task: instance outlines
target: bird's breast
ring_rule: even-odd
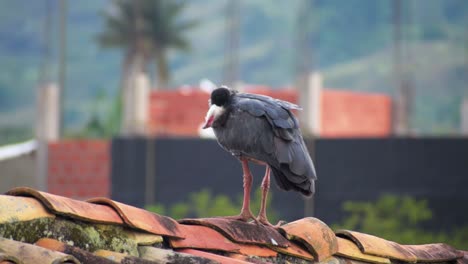
[[[213,129],[219,143],[223,148],[235,155],[242,155],[255,160],[264,161],[267,154],[271,152],[268,148],[273,146],[273,133],[267,120],[261,117],[254,117],[247,113],[239,111],[240,112],[235,112],[229,116],[223,126],[215,127]]]

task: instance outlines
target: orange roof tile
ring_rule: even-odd
[[[238,259],[230,258],[202,251],[198,250],[190,249],[180,249],[179,252],[183,252],[184,253],[202,257],[210,259],[218,263],[229,264],[247,264],[251,262],[249,262],[243,261]]]
[[[340,230],[336,233],[353,241],[360,248],[362,252],[366,254],[409,262],[414,262],[418,261],[431,262],[435,260],[442,262],[463,257],[462,253],[457,251],[448,245],[442,244],[418,245],[419,246],[409,245],[401,245],[395,242],[386,240],[375,236],[358,232],[346,230]]]
[[[358,246],[351,241],[350,240],[339,237],[337,238],[338,244],[338,250],[336,254],[339,256],[341,256],[361,261],[380,264],[389,264],[391,263],[390,259],[371,255],[365,254],[358,248]]]
[[[415,245],[403,245],[370,235],[352,231],[342,230],[335,235],[326,224],[315,218],[306,218],[284,225],[278,230],[257,224],[217,218],[195,219],[183,219],[179,223],[170,218],[153,214],[142,209],[136,208],[107,199],[98,198],[90,200],[101,204],[78,201],[26,188],[17,188],[0,197],[12,210],[0,203],[0,219],[9,219],[9,221],[0,221],[0,235],[8,234],[13,240],[0,238],[0,262],[13,263],[43,263],[42,255],[47,254],[51,263],[56,260],[77,263],[159,263],[175,259],[197,263],[257,263],[282,262],[299,263],[304,260],[314,263],[377,263],[386,264],[396,262],[402,263],[417,262],[444,263],[449,262],[466,263],[468,252],[460,251],[444,244]],[[29,227],[37,223],[29,232],[38,232],[34,237],[44,237],[35,242],[28,238],[26,244],[14,240],[22,240],[21,233],[13,232],[4,233],[10,224],[16,228],[23,222]],[[76,232],[63,232],[64,228],[77,228]],[[31,197],[15,197],[10,195],[25,195]],[[96,232],[105,232],[106,238]],[[90,236],[80,232],[91,232]],[[167,221],[175,226],[168,227]],[[77,240],[88,239],[83,243]],[[89,213],[86,209],[95,211]]]
[[[224,218],[201,218],[197,219],[183,219],[178,221],[185,224],[193,224],[207,226],[216,230],[227,236],[231,240],[241,243],[256,244],[270,246],[289,247],[289,241],[281,235],[275,229],[271,227],[238,221],[235,221]]]
[[[334,232],[324,223],[316,218],[308,217],[283,225],[280,229],[285,233],[287,238],[291,240],[297,240],[306,247],[317,260],[321,261],[331,256],[337,252],[338,248],[338,243]]]
[[[7,192],[8,195],[21,196],[33,197],[37,199],[48,209],[52,212],[61,215],[84,220],[91,220],[95,222],[118,224],[122,224],[122,220],[112,208],[106,206],[88,203],[86,202],[74,200],[69,198],[35,190],[31,188],[23,187],[18,187]]]
[[[98,204],[104,204],[109,206],[116,210],[125,222],[127,224],[132,227],[147,231],[155,234],[175,237],[179,238],[183,238],[184,236],[179,230],[179,224],[174,220],[168,217],[163,216],[135,207],[110,200],[110,199],[101,197],[88,200],[88,202]]]
[[[185,234],[185,239],[169,239],[169,243],[172,248],[185,248],[200,249],[215,250],[231,252],[239,252],[240,247],[231,241],[227,239],[222,235],[218,232],[210,228],[202,226],[191,226],[181,225],[181,231]],[[201,233],[204,236],[200,236]]]

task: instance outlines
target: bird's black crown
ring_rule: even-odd
[[[219,106],[223,106],[227,104],[230,100],[231,95],[231,91],[227,88],[225,87],[221,87],[212,91],[211,96],[211,103],[216,105]]]

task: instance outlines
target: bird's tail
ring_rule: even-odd
[[[304,177],[304,181],[297,183],[293,182],[287,179],[293,179],[299,176],[291,174],[295,174],[288,169],[290,168],[286,168],[287,166],[282,165],[283,168],[279,169],[271,167],[272,172],[276,182],[279,188],[287,191],[290,190],[294,190],[300,192],[305,196],[310,197],[315,193],[315,181],[308,177]]]

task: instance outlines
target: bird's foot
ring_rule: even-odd
[[[223,218],[225,219],[241,221],[245,222],[249,222],[249,220],[252,220],[258,223],[258,221],[253,215],[250,211],[244,210],[246,211],[240,211],[242,212],[238,215],[232,216],[222,216],[219,218]]]
[[[282,220],[280,221],[275,225],[271,224],[268,220],[266,216],[258,216],[256,219],[258,223],[263,224],[263,225],[277,229],[279,228],[286,223],[286,222]]]

